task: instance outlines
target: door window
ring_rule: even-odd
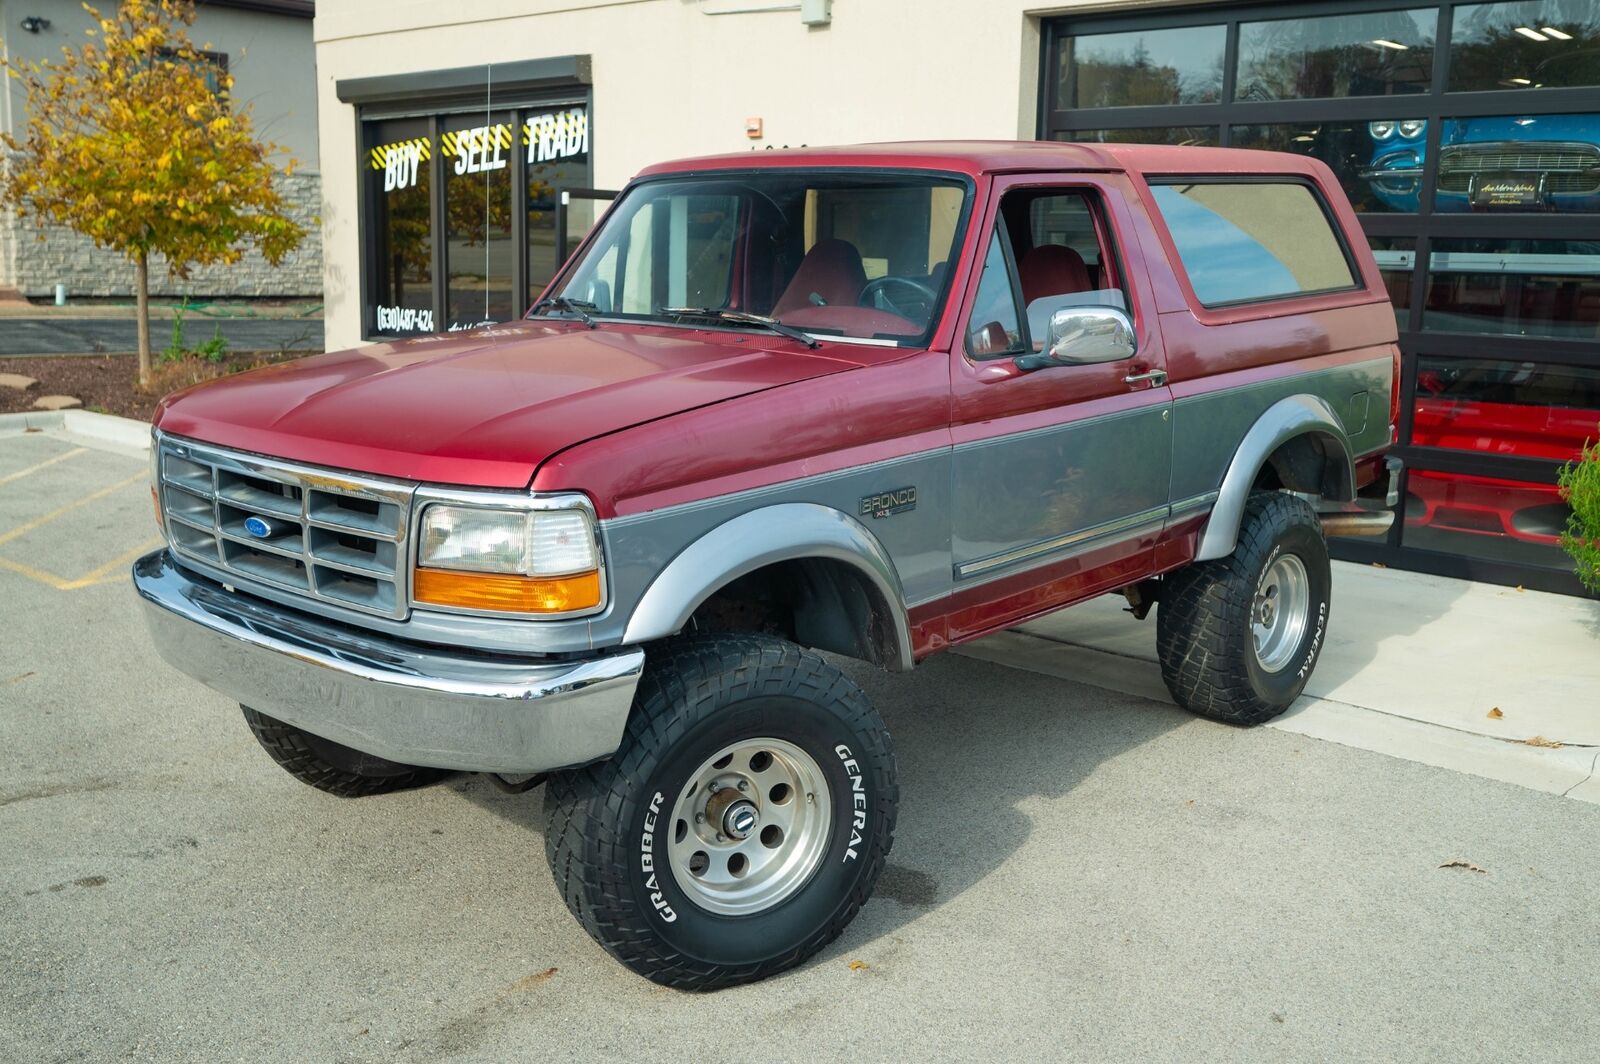
[[[975,358],[993,358],[1026,350],[1041,351],[1051,317],[1057,310],[1077,306],[1108,306],[1127,311],[1129,304],[1097,201],[1085,190],[1020,189],[1007,193],[1001,202],[1000,220],[990,246],[969,326],[968,351]]]

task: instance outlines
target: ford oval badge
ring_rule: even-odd
[[[260,516],[249,516],[244,522],[245,530],[252,536],[259,539],[265,539],[271,536],[274,530],[271,524]]]

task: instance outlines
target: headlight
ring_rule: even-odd
[[[1374,140],[1383,141],[1393,136],[1396,130],[1396,123],[1392,121],[1375,121],[1368,124],[1369,133]]]
[[[1404,120],[1399,122],[1397,127],[1400,137],[1407,139],[1413,139],[1422,135],[1426,128],[1426,120]]]
[[[413,598],[419,603],[465,609],[517,613],[565,614],[592,610],[601,604],[600,558],[594,526],[588,510],[573,508],[528,510],[431,503],[422,512],[416,570],[413,575]]]

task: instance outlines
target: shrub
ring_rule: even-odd
[[[1586,441],[1579,458],[1562,468],[1558,480],[1561,496],[1572,507],[1566,530],[1561,537],[1561,545],[1573,559],[1578,580],[1590,591],[1600,594],[1600,443]]]

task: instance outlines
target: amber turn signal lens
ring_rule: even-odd
[[[566,613],[597,607],[601,601],[599,570],[555,578],[444,570],[420,567],[414,570],[413,597],[419,603],[489,611],[527,613]]]

